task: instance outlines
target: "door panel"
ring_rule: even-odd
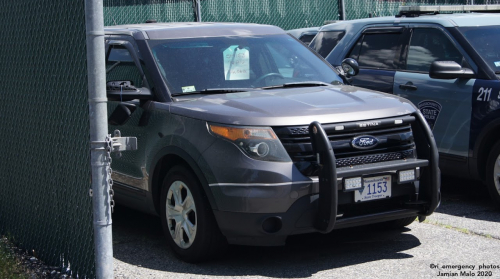
[[[476,79],[453,79],[449,80],[431,79],[427,73],[397,72],[395,76],[395,80],[393,89],[394,93],[411,101],[421,110],[432,129],[439,151],[445,153],[467,157],[468,156],[472,89]],[[407,85],[410,81],[417,89],[410,89],[400,88],[400,85]]]
[[[360,69],[358,76],[353,77],[351,81],[352,85],[370,89],[383,92],[389,93],[393,93],[393,87],[395,71],[393,70],[380,70],[364,69]]]
[[[431,63],[435,61],[453,61],[465,68],[470,68],[469,64],[448,33],[444,30],[436,26],[417,26],[410,30],[411,36],[408,47],[408,51],[403,70],[396,72],[394,86],[394,93],[411,101],[420,109],[433,131],[434,136],[440,153],[468,157],[470,130],[470,122],[472,106],[471,102],[473,87],[475,79],[433,79],[428,76]]]

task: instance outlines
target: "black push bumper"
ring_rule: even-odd
[[[311,123],[309,127],[309,131],[313,147],[313,151],[316,156],[320,168],[318,177],[319,181],[319,186],[318,209],[315,221],[314,226],[318,231],[326,233],[331,231],[335,228],[345,227],[349,223],[369,223],[370,218],[377,219],[377,216],[362,216],[355,218],[360,220],[347,219],[336,224],[338,209],[338,186],[337,177],[343,177],[377,173],[421,167],[426,167],[429,172],[429,184],[419,191],[424,193],[425,200],[415,201],[411,204],[408,204],[408,207],[418,208],[418,210],[410,209],[400,212],[406,216],[411,211],[419,215],[428,216],[438,207],[440,200],[440,171],[438,165],[438,152],[434,138],[430,129],[421,113],[418,111],[412,115],[416,120],[414,125],[418,125],[421,136],[420,144],[426,143],[425,147],[417,147],[426,151],[424,158],[392,161],[374,164],[368,167],[336,168],[335,157],[333,150],[327,135],[320,123],[316,122]]]

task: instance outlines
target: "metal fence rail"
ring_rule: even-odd
[[[89,149],[89,125],[86,69],[84,1],[53,0],[20,1],[2,0],[0,4],[0,50],[0,79],[1,83],[0,112],[0,234],[8,236],[20,247],[29,251],[49,265],[70,268],[74,277],[95,277],[91,201],[89,194],[90,182]]]

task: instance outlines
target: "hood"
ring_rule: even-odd
[[[308,125],[315,120],[321,123],[336,123],[383,118],[409,114],[417,110],[409,100],[392,95],[346,85],[330,86],[272,89],[237,93],[202,95],[189,95],[178,98],[176,102],[170,104],[170,112],[176,114],[207,121],[224,124],[258,126],[281,126]]]

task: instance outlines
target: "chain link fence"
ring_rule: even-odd
[[[492,4],[496,4],[500,3],[500,0],[431,0],[411,1],[367,0],[344,0],[345,6],[346,20],[372,17],[393,16],[399,14],[399,6],[433,5],[469,5],[473,4],[477,5]]]
[[[391,1],[369,0],[345,0],[345,4],[346,20],[372,17],[393,16],[399,14],[399,6],[432,5],[465,5],[469,1],[463,0],[440,0],[404,1]]]
[[[193,6],[193,0],[103,0],[104,12],[104,23],[106,26],[111,25],[115,25],[137,23],[143,23],[149,20],[155,20],[159,22],[188,22],[195,21],[195,16]]]
[[[90,183],[89,148],[89,118],[86,70],[86,43],[84,15],[84,1],[51,0],[23,1],[1,0],[0,5],[0,50],[0,78],[2,86],[0,97],[0,234],[7,236],[19,247],[26,250],[49,265],[71,270],[73,278],[95,278],[95,265],[92,220],[92,203],[89,194]]]
[[[209,22],[242,22],[268,24],[276,25],[286,30],[291,29],[324,25],[324,21],[338,20],[340,17],[339,12],[340,0],[199,0],[202,21]],[[195,6],[197,0],[104,0],[104,9],[105,25],[140,23],[153,19],[159,22],[183,22],[196,21]],[[426,5],[442,5],[499,4],[500,0],[421,0],[409,1],[387,0],[344,0],[345,20],[353,19],[396,15],[399,11],[399,6]]]
[[[338,19],[338,2],[334,0],[200,0],[200,8],[202,21],[209,22],[238,22],[259,23],[277,25],[284,29],[289,29],[322,25],[325,20]],[[153,19],[159,22],[183,22],[196,20],[194,5],[197,1],[189,0],[104,0],[104,13],[105,25],[140,23]]]
[[[203,21],[226,22],[238,22],[259,23],[276,25],[286,30],[305,27],[319,26],[323,24],[325,20],[329,20],[338,19],[338,5],[337,1],[327,0],[205,0],[201,2],[201,12]]]

